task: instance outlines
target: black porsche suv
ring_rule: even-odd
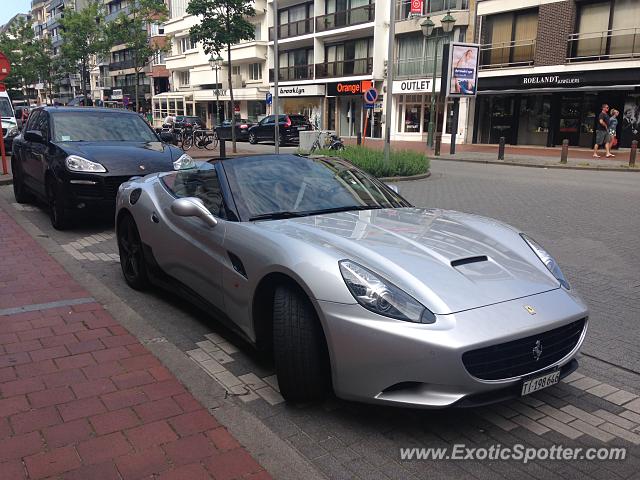
[[[115,198],[120,185],[131,177],[172,170],[174,165],[185,153],[180,149],[164,143],[138,114],[124,110],[97,108],[42,107],[32,111],[21,135],[15,138],[13,146],[12,165],[14,194],[17,202],[25,203],[38,198],[48,203],[52,225],[57,229],[67,229],[76,214],[89,210],[111,211],[115,210]]]

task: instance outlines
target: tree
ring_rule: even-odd
[[[112,46],[111,39],[107,36],[104,21],[104,6],[102,1],[92,0],[86,7],[79,11],[65,10],[65,16],[60,20],[63,43],[61,50],[62,62],[67,64],[80,66],[82,79],[82,89],[85,100],[88,96],[87,81],[89,67],[93,59],[107,54]]]
[[[202,43],[205,53],[219,55],[225,47],[227,51],[228,67],[228,80],[231,104],[231,127],[233,152],[236,153],[236,141],[234,103],[232,80],[231,46],[245,40],[254,40],[255,27],[247,19],[255,14],[253,2],[245,0],[191,0],[187,8],[187,13],[200,17],[200,23],[190,28],[190,33],[192,40]]]
[[[46,87],[47,96],[51,102],[53,98],[53,86],[59,82],[72,67],[64,63],[64,58],[58,55],[54,55],[50,37],[34,40],[35,46],[35,52],[31,61],[39,79]]]
[[[13,92],[16,97],[22,97],[25,92],[26,86],[35,83],[38,79],[38,75],[32,61],[33,56],[37,53],[37,47],[34,40],[34,33],[31,22],[20,19],[10,27],[8,31],[0,35],[0,51],[6,55],[11,64],[11,72],[4,82],[8,91]]]
[[[135,74],[135,99],[136,111],[139,106],[139,76],[152,57],[169,49],[170,44],[151,40],[148,31],[150,24],[166,22],[169,12],[163,0],[138,0],[128,6],[128,14],[122,13],[108,26],[108,33],[114,45],[124,45],[131,52]]]

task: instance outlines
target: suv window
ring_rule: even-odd
[[[261,120],[260,125],[264,125],[272,123],[274,123],[274,117],[273,115],[269,115]]]
[[[41,110],[37,110],[33,112],[32,112],[27,121],[26,128],[25,126],[25,131],[30,130],[34,130],[38,129],[34,127],[38,121],[38,119],[42,112]]]
[[[41,111],[37,119],[37,123],[34,124],[34,130],[39,130],[41,133],[43,138],[48,141],[50,137],[49,134],[49,120],[48,115],[45,111]]]
[[[293,126],[303,125],[307,125],[309,123],[306,117],[302,115],[289,115],[289,117]]]
[[[216,170],[214,165],[209,163],[201,164],[198,169],[188,169],[172,172],[162,177],[163,182],[172,193],[178,198],[191,197],[199,198],[213,215],[222,218],[226,218],[222,193]]]

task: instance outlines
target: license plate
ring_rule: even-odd
[[[560,370],[557,370],[550,373],[546,374],[527,380],[523,383],[521,394],[523,396],[545,388],[558,383],[560,379]]]
[[[300,131],[301,130],[305,130],[308,128],[305,126],[299,126],[296,128]]]

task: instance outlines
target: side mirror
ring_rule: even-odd
[[[37,143],[44,143],[44,139],[41,132],[37,130],[29,130],[24,133],[24,137],[25,141],[27,141]]]
[[[388,188],[396,193],[396,194],[400,194],[400,190],[398,186],[399,185],[393,184],[385,184]]]
[[[165,143],[173,143],[174,141],[174,137],[172,133],[170,132],[164,131],[159,133],[160,140]]]
[[[217,220],[205,206],[200,199],[193,197],[183,197],[175,200],[171,205],[171,210],[175,215],[183,217],[197,217],[199,218],[210,227],[215,227],[218,222]]]

